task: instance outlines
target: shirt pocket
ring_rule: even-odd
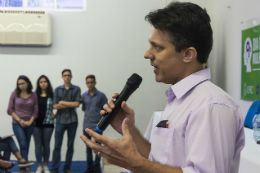
[[[169,158],[170,150],[173,144],[174,136],[175,129],[172,129],[155,127],[153,133],[151,147],[151,152],[153,157],[155,161],[161,164],[166,165]]]

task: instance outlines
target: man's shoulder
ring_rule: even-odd
[[[71,87],[74,89],[79,90],[80,88],[81,87],[71,84]]]
[[[88,94],[88,91],[87,91],[83,93],[82,96],[84,96]]]
[[[221,88],[218,86],[209,81],[206,81],[194,89],[194,94],[198,96],[194,99],[202,100],[201,99],[206,101],[212,104],[219,104],[227,106],[234,109],[237,109],[239,106],[233,98]]]
[[[64,85],[61,85],[57,87],[56,86],[55,90],[63,89],[64,87]]]
[[[103,95],[105,95],[103,92],[97,89],[97,93]]]
[[[107,98],[106,97],[106,96],[102,91],[98,90],[97,91],[100,96]]]

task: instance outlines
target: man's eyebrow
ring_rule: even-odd
[[[161,44],[155,42],[148,39],[148,43],[149,42],[154,45],[155,43],[155,45],[159,45],[160,47]]]

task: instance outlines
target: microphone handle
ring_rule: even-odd
[[[120,110],[121,109],[121,105],[123,101],[127,101],[128,99],[135,90],[127,85],[126,84],[123,90],[120,94],[116,99],[114,103],[115,104],[115,108],[111,110],[113,111],[110,113],[107,112],[102,118],[97,125],[96,129],[101,132],[103,132],[112,121],[117,114]]]

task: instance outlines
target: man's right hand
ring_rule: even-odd
[[[125,101],[123,101],[121,105],[121,109],[118,113],[113,120],[110,125],[119,133],[122,134],[122,124],[125,118],[128,118],[129,120],[129,126],[130,132],[132,128],[134,128],[135,121],[134,114],[134,110],[128,107]],[[107,105],[106,103],[103,107],[104,110],[101,110],[100,112],[101,116],[104,116],[106,113],[106,111],[110,113],[115,107],[114,100],[113,100],[120,94],[116,93],[112,96],[113,99],[109,99]]]

